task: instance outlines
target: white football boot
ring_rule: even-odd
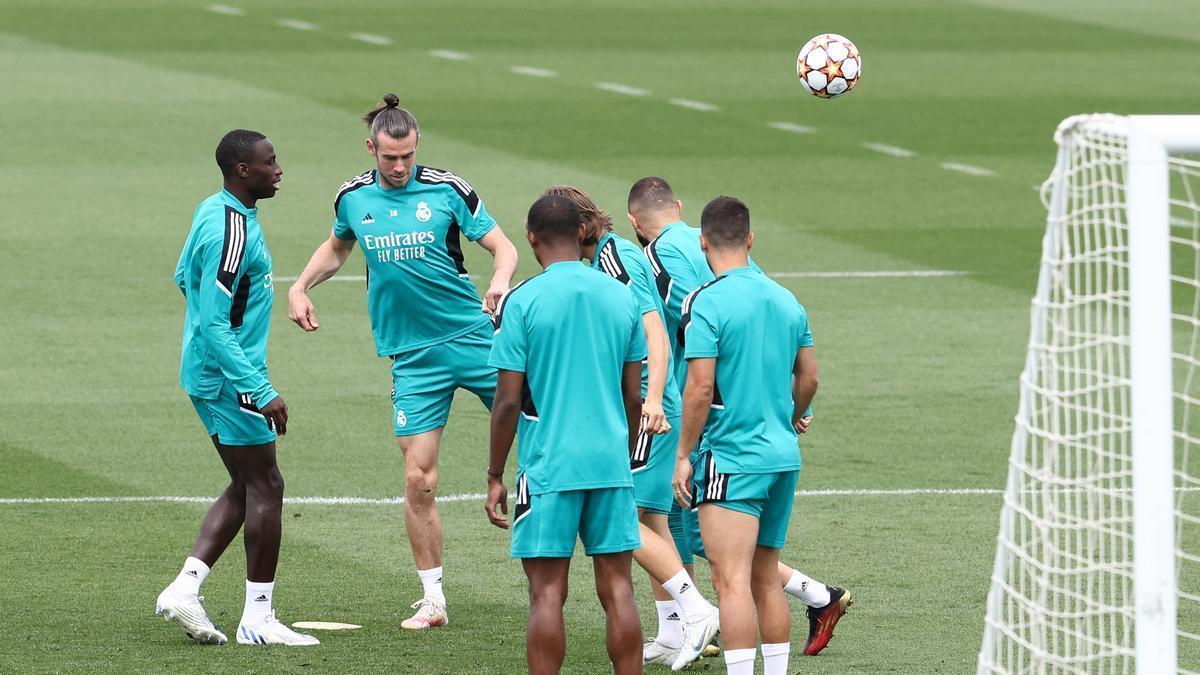
[[[672,671],[680,671],[689,664],[701,657],[705,650],[719,632],[720,627],[719,612],[714,609],[705,616],[685,622],[683,626],[683,640],[677,656],[672,665]]]
[[[263,645],[278,644],[292,646],[302,646],[319,645],[320,641],[313,636],[295,631],[277,619],[273,610],[260,622],[252,624],[242,623],[239,627],[237,633],[237,640],[238,644],[257,645]]]
[[[402,628],[410,630],[421,630],[448,625],[448,614],[444,603],[430,598],[422,598],[410,607],[417,610],[415,614],[401,623]]]
[[[655,640],[643,644],[643,665],[660,665],[671,666],[674,662],[679,650],[675,648],[665,646]]]
[[[180,626],[188,637],[199,644],[224,644],[228,641],[226,635],[215,627],[202,606],[203,597],[193,594],[174,593],[169,587],[158,596],[156,604],[156,614],[162,615],[165,620],[174,622]]]

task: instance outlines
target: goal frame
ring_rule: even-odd
[[[1175,543],[1173,385],[1171,295],[1169,154],[1200,153],[1200,115],[1136,115],[1123,117],[1092,115],[1068,118],[1059,126],[1059,133],[1070,133],[1072,128],[1092,128],[1126,138],[1125,194],[1128,231],[1130,312],[1130,389],[1133,519],[1134,661],[1137,675],[1177,672],[1177,589]],[[995,653],[996,632],[989,627],[1001,621],[1002,586],[1012,555],[1003,541],[1013,532],[1013,513],[1003,507],[978,672]],[[1060,143],[1049,207],[1050,222],[1063,218],[1066,209],[1065,174],[1068,153]],[[1057,227],[1048,227],[1043,243],[1044,250],[1036,297],[1048,297],[1053,262],[1062,245]],[[1033,303],[1030,345],[1042,344],[1045,306]],[[1028,436],[1018,427],[1013,438],[1012,457],[1024,457]],[[1018,414],[1029,420],[1032,403],[1028,389],[1022,386]],[[1036,382],[1038,363],[1031,349],[1027,357],[1023,378]],[[1010,468],[1005,499],[1021,488],[1018,472]]]

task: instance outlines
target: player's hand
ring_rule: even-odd
[[[796,419],[793,423],[794,428],[797,433],[800,434],[806,433],[814,417],[810,416],[803,417]]]
[[[672,483],[675,500],[685,509],[691,509],[693,468],[688,458],[678,459],[677,460]]]
[[[482,305],[482,312],[488,314],[494,314],[500,301],[508,291],[507,284],[492,283],[485,294]]]
[[[285,435],[288,418],[288,408],[282,396],[276,395],[277,396],[260,409],[260,412],[276,432],[280,436]]]
[[[497,527],[504,529],[509,529],[507,501],[508,491],[501,480],[489,476],[485,511],[490,522]]]
[[[654,401],[650,399],[646,399],[643,403],[642,408],[642,427],[648,434],[667,434],[672,428],[666,418],[661,401]]]
[[[294,289],[289,291],[289,318],[307,332],[315,331],[320,327],[316,317],[315,309],[307,293],[301,290]]]

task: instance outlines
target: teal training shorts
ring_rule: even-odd
[[[671,510],[668,515],[668,524],[677,550],[684,565],[694,564],[695,557],[707,558],[700,532],[697,512],[696,508],[681,508],[677,501],[673,500]]]
[[[568,558],[573,555],[577,538],[582,541],[585,554],[590,556],[630,551],[640,548],[641,544],[633,489],[629,487],[587,489],[529,495],[523,473],[517,480],[517,498],[513,516],[512,535],[510,554],[514,558]]]
[[[497,378],[497,369],[488,366],[493,332],[490,324],[485,324],[476,330],[443,343],[394,355],[392,367],[393,385],[392,391],[394,432],[396,436],[411,436],[442,427],[447,423],[454,393],[459,387],[471,390],[490,410],[494,396]]]
[[[652,513],[669,514],[674,500],[671,482],[674,472],[676,451],[681,425],[680,418],[667,419],[672,428],[667,434],[653,435],[640,431],[629,465],[633,475],[636,506]]]
[[[794,470],[781,472],[754,474],[718,473],[710,453],[706,451],[700,453],[693,477],[693,505],[711,504],[753,515],[759,520],[758,545],[770,548],[782,548],[785,543],[799,471]]]
[[[226,380],[216,399],[203,399],[191,396],[191,400],[204,427],[209,436],[216,436],[219,443],[228,446],[249,446],[266,444],[276,440],[276,435],[272,425],[251,401],[249,394],[237,394]]]

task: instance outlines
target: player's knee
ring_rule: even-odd
[[[560,608],[564,606],[567,598],[568,588],[565,583],[544,583],[546,584],[531,585],[529,589],[529,597],[532,608]]]
[[[436,470],[424,470],[418,467],[406,469],[406,486],[409,497],[417,501],[426,502],[432,501],[437,488],[438,478]]]

